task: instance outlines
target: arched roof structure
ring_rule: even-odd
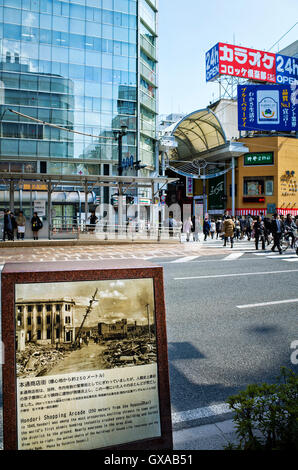
[[[166,129],[166,134],[174,136],[178,144],[177,148],[171,150],[170,155],[169,154],[171,160],[192,160],[199,157],[206,152],[209,152],[216,148],[220,148],[228,144],[225,133],[218,118],[209,108],[195,111],[182,118],[178,123],[174,123]]]

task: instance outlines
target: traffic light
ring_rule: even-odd
[[[134,204],[134,196],[128,195],[126,197],[127,204],[132,205]]]

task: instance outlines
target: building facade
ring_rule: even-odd
[[[235,171],[236,215],[240,216],[250,214],[253,216],[258,215],[262,212],[270,217],[275,211],[285,216],[289,213],[294,216],[298,216],[298,162],[297,158],[298,146],[298,139],[293,136],[263,136],[259,136],[240,139],[249,149],[249,153],[242,156],[237,159],[237,166]],[[231,173],[228,173],[226,190],[227,198],[227,208],[231,211]]]
[[[123,138],[122,157],[140,161],[145,167],[138,172],[142,176],[150,176],[156,168],[157,72],[157,0],[2,0],[0,4],[0,99],[1,131],[0,172],[10,172],[70,175],[118,175],[118,145],[113,132],[126,125],[129,131]],[[74,199],[69,202],[54,202],[56,216],[74,217],[79,209],[78,200]],[[94,188],[93,202],[110,203],[112,188]],[[32,212],[28,194],[21,197],[16,190],[15,206],[21,205],[28,217]],[[8,206],[6,188],[2,187],[1,206]],[[124,170],[123,175],[136,175],[135,167]],[[62,192],[81,189],[75,187],[57,188]],[[30,199],[39,198],[35,191]],[[57,127],[49,126],[43,123],[51,123]]]
[[[75,338],[74,313],[75,302],[71,299],[59,299],[51,301],[16,301],[16,332],[17,350],[23,350],[27,342],[31,342],[41,344],[72,343]]]

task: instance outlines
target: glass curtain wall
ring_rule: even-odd
[[[0,99],[1,126],[1,161],[26,160],[37,161],[39,171],[39,161],[47,161],[47,173],[60,171],[64,174],[98,174],[101,163],[117,162],[117,143],[113,138],[113,129],[120,129],[120,125],[127,125],[129,132],[123,139],[123,156],[136,156],[137,108],[137,36],[138,16],[136,0],[0,0],[0,79],[2,83]],[[149,104],[144,103],[145,110],[142,116],[146,137],[152,138],[154,116],[156,111],[154,94],[155,86],[155,54],[150,54],[142,46],[142,77],[141,90]],[[144,20],[142,38],[154,50],[155,27],[154,11],[148,2],[142,1]],[[42,124],[12,113],[8,109],[69,129],[89,134],[95,137],[76,134]]]
[[[157,34],[157,0],[140,0],[139,4],[140,16],[139,30],[140,46],[140,56],[139,63],[140,77],[139,81],[140,111],[140,158],[143,164],[147,165],[147,170],[153,170],[155,166],[156,121],[157,119]]]

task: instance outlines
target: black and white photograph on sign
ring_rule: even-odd
[[[98,449],[160,436],[161,432],[158,387],[158,377],[153,279],[148,277],[138,279],[16,284],[15,289],[17,405],[18,448],[24,450],[45,450],[49,449],[72,450]]]
[[[28,284],[20,284],[16,286],[16,353],[17,377],[28,377],[64,374],[89,370],[99,370],[156,363],[156,344],[153,287],[153,279],[138,279],[136,280],[92,281]]]

